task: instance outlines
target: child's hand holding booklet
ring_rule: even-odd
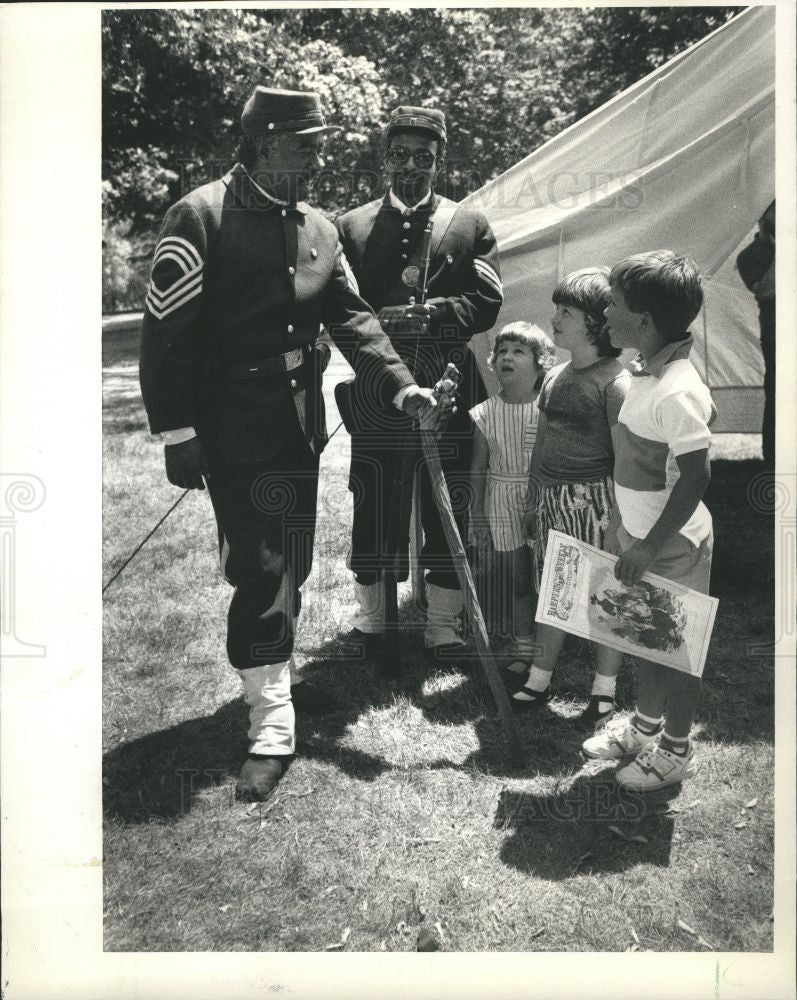
[[[615,578],[614,568],[619,558],[557,531],[549,531],[536,620],[609,647],[698,676],[702,674],[719,600],[651,573],[646,573],[630,588]]]

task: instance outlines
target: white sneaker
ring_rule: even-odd
[[[659,734],[661,727],[652,734],[646,734],[631,724],[630,720],[618,721],[608,726],[600,733],[587,739],[582,745],[582,753],[589,758],[608,760],[619,760],[625,757],[635,756],[655,742]]]
[[[699,768],[692,745],[685,755],[680,755],[662,747],[658,742],[644,749],[630,764],[617,770],[615,776],[618,783],[628,790],[644,792],[657,790],[679,782],[696,774]]]

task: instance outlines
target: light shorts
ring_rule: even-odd
[[[713,531],[697,546],[679,532],[674,535],[659,552],[653,564],[646,570],[701,593],[709,594],[709,587],[713,545]],[[632,545],[641,540],[629,534],[621,523],[617,531],[617,536],[620,552],[624,552]]]

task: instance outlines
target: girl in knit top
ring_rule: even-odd
[[[601,549],[607,547],[607,532],[614,505],[613,482],[614,452],[613,441],[618,415],[628,389],[630,376],[618,359],[619,349],[612,347],[604,315],[610,299],[609,268],[592,266],[567,275],[557,286],[552,297],[556,308],[552,323],[555,344],[571,352],[570,360],[553,368],[545,379],[538,398],[539,427],[531,466],[528,509],[523,525],[533,542],[532,550],[535,586],[539,589],[549,530],[555,529]],[[535,637],[537,649],[524,685],[511,696],[514,708],[533,709],[545,705],[550,697],[550,680],[565,640],[565,633],[552,626],[539,623]],[[598,730],[613,716],[616,679],[622,660],[621,652],[596,644],[596,670],[589,704],[578,720],[583,728]]]

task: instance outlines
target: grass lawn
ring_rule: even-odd
[[[107,591],[104,624],[104,924],[107,951],[415,951],[421,931],[430,931],[447,951],[769,951],[773,942],[773,521],[749,502],[761,469],[753,436],[718,439],[708,502],[716,523],[713,591],[720,601],[695,734],[703,769],[688,785],[649,798],[617,792],[607,765],[584,762],[579,752],[582,736],[567,722],[585,703],[593,671],[583,643],[569,639],[549,713],[519,722],[529,761],[523,769],[507,764],[497,713],[478,665],[465,672],[429,670],[406,592],[405,674],[397,683],[380,682],[341,642],[354,604],[351,578],[345,567],[351,501],[346,487],[349,440],[341,429],[323,455],[315,567],[306,588],[298,654],[307,676],[330,689],[339,706],[328,716],[297,718],[299,755],[271,800],[262,806],[235,803],[233,786],[246,749],[246,710],[223,648],[229,588],[218,575],[214,520],[206,494],[191,493]],[[105,343],[104,580],[108,579],[179,495],[162,471],[162,446],[148,435],[138,389],[135,334],[117,334]],[[330,389],[346,368],[337,358],[327,377],[330,430],[338,423]],[[620,703],[632,704],[633,668],[629,664],[619,679]]]

